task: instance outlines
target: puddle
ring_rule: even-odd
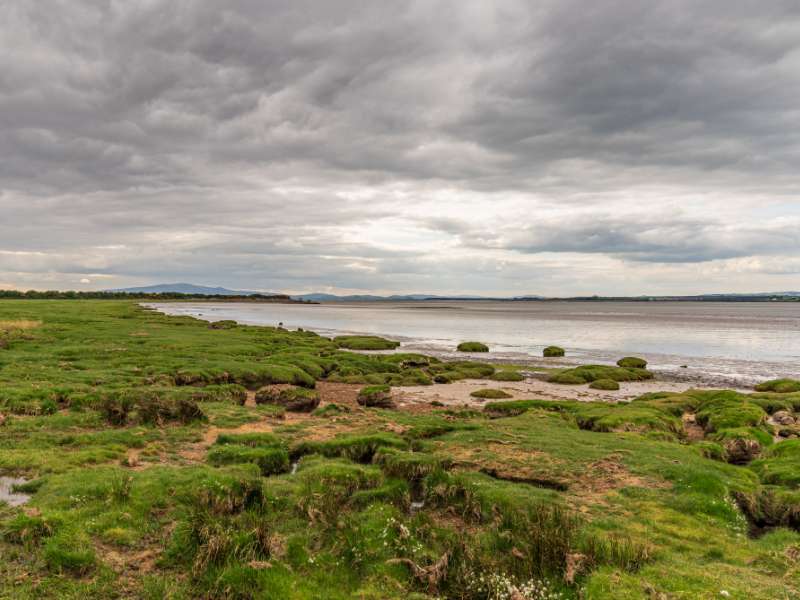
[[[291,465],[291,469],[290,474],[292,475],[296,474],[296,473],[298,469],[299,461],[294,461]]]
[[[410,512],[412,513],[416,512],[420,510],[425,507],[425,502],[423,501],[412,501],[410,505]]]
[[[26,479],[22,478],[6,477],[0,477],[0,502],[4,502],[12,506],[19,506],[26,503],[30,500],[31,496],[29,495],[12,491],[13,486],[27,483]]]

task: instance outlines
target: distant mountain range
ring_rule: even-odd
[[[177,293],[195,295],[245,296],[260,294],[262,292],[232,290],[221,287],[214,287],[202,286],[185,283],[173,283],[169,284],[161,284],[139,287],[134,287],[110,290],[107,291],[136,294],[146,294]],[[268,293],[264,295],[273,295]]]
[[[768,300],[774,298],[800,298],[800,291],[739,294],[707,294],[682,296],[650,295],[630,297],[588,296],[577,297],[551,298],[535,295],[530,295],[507,297],[497,297],[466,295],[446,296],[442,295],[422,294],[390,295],[386,296],[366,294],[358,295],[339,295],[324,293],[311,293],[290,296],[294,300],[309,302],[353,302],[398,301],[454,300],[469,301],[479,300],[518,301],[564,300],[579,301],[703,301],[727,301]],[[107,291],[137,294],[152,294],[175,293],[194,295],[227,296],[278,295],[277,293],[234,290],[221,287],[212,287],[183,283],[172,283],[119,289]]]

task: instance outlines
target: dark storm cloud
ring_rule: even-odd
[[[524,277],[526,260],[544,253],[609,257],[639,263],[692,263],[762,256],[796,257],[800,152],[796,104],[800,94],[800,6],[795,2],[675,1],[644,3],[635,0],[520,2],[235,1],[222,3],[183,0],[31,2],[12,0],[0,4],[0,253],[0,283],[91,273],[132,279],[199,278],[246,286],[251,278],[263,278],[265,287],[329,285],[383,289],[400,284],[421,290],[439,269],[426,257],[439,250],[453,291],[470,288],[477,256],[486,263],[479,285],[491,288],[489,273],[506,269]],[[542,265],[528,264],[529,273],[541,273]]]

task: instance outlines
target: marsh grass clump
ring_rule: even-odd
[[[283,447],[284,444],[280,438],[272,433],[260,432],[255,432],[251,433],[222,433],[217,436],[215,443],[217,445],[237,445],[253,447]]]
[[[774,445],[766,449],[760,458],[749,465],[751,469],[757,473],[762,483],[772,485],[777,485],[795,489],[800,488],[800,439],[790,439]]]
[[[53,537],[46,542],[43,552],[43,557],[49,570],[58,574],[67,574],[79,577],[84,576],[94,569],[96,562],[95,553],[91,544],[64,537]]]
[[[255,396],[255,400],[256,404],[270,404],[280,406],[291,412],[310,412],[317,408],[320,402],[320,397],[318,392],[302,388],[295,387],[283,388],[265,387],[258,390]]]
[[[481,342],[473,341],[468,341],[457,344],[457,351],[462,352],[489,352],[489,347],[485,344]]]
[[[800,392],[800,380],[785,378],[783,379],[779,379],[767,381],[759,384],[755,386],[755,390],[761,392],[771,392],[783,394],[788,393]]]
[[[37,545],[43,540],[52,536],[62,524],[62,520],[41,516],[33,516],[23,513],[18,513],[14,517],[3,524],[1,530],[4,539],[11,543],[23,545]]]
[[[215,466],[252,463],[258,466],[262,475],[267,476],[288,472],[290,467],[289,456],[287,450],[281,447],[273,447],[249,446],[229,444],[212,447],[207,454],[207,462]]]
[[[505,399],[510,398],[513,396],[500,389],[495,389],[488,388],[476,390],[470,393],[470,396],[475,398],[482,399]]]
[[[620,390],[620,386],[617,381],[610,379],[599,379],[592,381],[589,385],[590,388],[599,390],[616,391]]]
[[[350,409],[346,406],[333,403],[329,403],[324,406],[316,408],[312,413],[313,416],[318,417],[329,417],[341,415],[349,413]]]
[[[624,381],[638,381],[650,379],[654,377],[653,373],[644,369],[632,368],[614,367],[602,365],[584,365],[577,367],[563,370],[553,374],[548,379],[549,382],[574,385],[579,384],[586,384],[601,379],[608,379],[619,382]]]
[[[377,450],[381,448],[407,448],[407,443],[399,437],[389,434],[379,433],[364,435],[346,435],[323,441],[304,441],[293,447],[290,455],[295,458],[310,454],[319,454],[326,457],[333,458],[341,457],[360,463],[370,463]]]
[[[385,385],[378,385],[365,387],[360,390],[357,397],[357,402],[362,406],[368,407],[389,408],[395,407],[391,395],[391,386]]]
[[[214,330],[227,330],[236,328],[239,324],[233,320],[220,320],[218,321],[213,321],[209,323],[208,328]]]
[[[646,369],[648,364],[646,360],[638,357],[624,357],[617,361],[617,366],[625,368]]]
[[[490,379],[494,381],[513,382],[517,382],[522,381],[526,378],[522,374],[517,371],[509,370],[501,370],[496,372],[489,376]]]
[[[333,338],[333,342],[340,348],[352,350],[360,350],[364,351],[375,350],[392,350],[400,346],[400,342],[390,340],[377,336],[338,336]]]
[[[561,357],[565,356],[565,349],[557,346],[549,346],[543,349],[543,357]]]
[[[108,423],[115,426],[123,426],[131,422],[150,425],[162,426],[169,422],[178,422],[186,424],[195,421],[206,421],[207,417],[196,401],[187,397],[164,395],[158,391],[138,390],[113,395],[103,399],[98,408]]]

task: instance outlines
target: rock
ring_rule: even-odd
[[[778,424],[786,426],[795,424],[796,420],[789,411],[782,410],[775,412],[772,416],[773,421]]]

